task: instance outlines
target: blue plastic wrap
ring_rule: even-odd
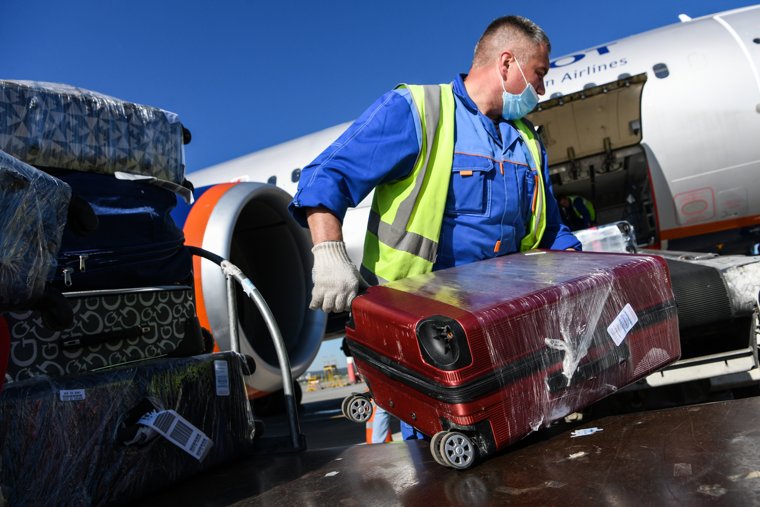
[[[255,425],[243,382],[242,356],[229,352],[188,358],[153,360],[101,372],[56,378],[40,377],[7,385],[0,398],[0,491],[11,506],[69,505],[101,505],[109,503],[124,503],[208,468],[239,456],[253,445]],[[139,417],[153,409],[173,410],[214,442],[206,447],[205,457],[198,459],[160,435],[150,432],[136,422]]]
[[[0,151],[0,310],[23,306],[41,295],[46,281],[52,278],[56,259],[66,221],[68,207],[71,196],[71,189],[67,184],[28,165]]]

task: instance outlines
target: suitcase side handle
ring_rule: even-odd
[[[151,328],[148,326],[135,326],[128,328],[114,331],[106,332],[95,335],[86,335],[70,336],[60,339],[60,343],[62,347],[67,349],[78,348],[93,346],[103,343],[140,338],[151,333]]]
[[[549,392],[553,394],[573,386],[580,384],[597,376],[601,373],[624,362],[628,362],[630,358],[630,350],[627,343],[623,342],[613,353],[607,353],[593,360],[578,365],[569,382],[567,378],[562,371],[557,372],[549,376],[546,381]]]

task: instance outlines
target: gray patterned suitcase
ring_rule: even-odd
[[[42,294],[45,284],[53,276],[58,252],[66,221],[71,192],[69,185],[0,151],[0,311],[24,306],[34,300]]]
[[[99,172],[109,174],[120,172],[150,177],[179,187],[184,183],[184,165],[183,128],[176,114],[158,108],[131,103],[83,89],[63,84],[8,80],[0,82],[0,149],[34,166]]]
[[[74,324],[63,331],[51,331],[46,328],[38,312],[32,311],[9,313],[2,318],[6,320],[11,346],[10,356],[5,382],[12,382],[42,375],[54,377],[98,370],[136,361],[165,356],[189,356],[206,352],[204,342],[195,312],[193,290],[189,285],[132,289],[92,291],[64,293],[74,311]],[[1,334],[5,326],[0,326]]]
[[[227,352],[183,358],[159,359],[99,372],[56,378],[39,377],[7,385],[0,397],[0,499],[4,497],[10,506],[85,505],[123,504],[138,497],[246,453],[254,443],[255,426],[243,379],[246,363],[239,354]],[[155,415],[155,424],[166,431],[166,436],[150,431],[141,417]]]

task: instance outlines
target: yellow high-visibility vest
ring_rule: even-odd
[[[371,208],[365,242],[361,273],[369,283],[376,284],[431,272],[435,262],[453,162],[455,126],[455,102],[451,85],[403,85],[410,93],[419,116],[422,136],[421,149],[412,171],[406,178],[381,185],[376,188]],[[541,175],[540,146],[532,129],[519,119],[515,124],[529,149],[538,175],[532,202],[532,212],[528,232],[521,242],[521,251],[538,247],[545,228],[544,184]]]

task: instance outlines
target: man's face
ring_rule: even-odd
[[[532,46],[532,51],[523,51],[519,57],[519,64],[525,77],[521,74],[514,59],[509,62],[509,68],[505,87],[508,92],[514,94],[520,94],[526,87],[526,81],[532,85],[539,96],[545,94],[544,79],[549,69],[549,57],[546,45],[542,45]]]
[[[561,197],[558,202],[563,208],[566,208],[570,206],[570,202],[568,198],[566,197]]]

